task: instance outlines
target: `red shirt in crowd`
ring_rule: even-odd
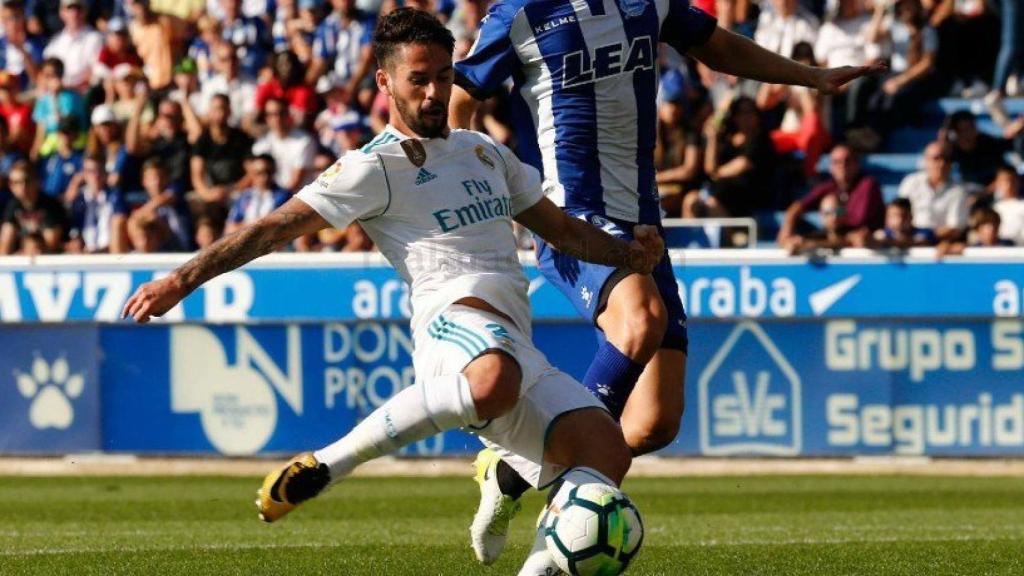
[[[313,89],[304,85],[293,86],[285,89],[278,79],[274,78],[259,85],[256,91],[256,109],[261,112],[269,99],[283,99],[288,102],[289,108],[293,115],[308,115],[316,112],[316,95]]]
[[[835,180],[831,179],[816,186],[800,201],[801,205],[805,212],[817,210],[822,200],[829,195],[834,195],[838,197],[840,205],[843,209],[843,213],[839,218],[839,224],[849,229],[854,229],[866,227],[872,230],[876,230],[884,227],[885,205],[880,186],[874,178],[866,176],[861,176],[849,192],[845,192],[840,189]]]
[[[104,65],[107,69],[112,70],[117,66],[121,64],[129,64],[134,67],[140,68],[144,65],[141,59],[133,50],[126,50],[118,53],[113,51],[107,46],[103,46],[98,57],[98,62]]]

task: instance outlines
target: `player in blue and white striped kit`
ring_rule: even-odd
[[[521,159],[543,171],[545,193],[566,211],[627,239],[636,224],[661,224],[654,165],[659,43],[665,43],[719,71],[764,82],[806,85],[828,93],[875,69],[849,67],[829,70],[808,67],[771,53],[745,38],[718,27],[714,19],[683,0],[497,0],[483,21],[478,38],[466,59],[457,63],[451,117],[454,126],[469,126],[477,101],[491,97],[511,77],[513,116]],[[580,314],[596,325],[599,348],[583,382],[620,420],[626,441],[637,455],[656,450],[674,441],[682,417],[687,343],[686,319],[668,255],[650,277],[581,262],[558,252],[538,239],[538,262],[545,277],[568,297]],[[474,549],[480,562],[492,563],[503,548],[508,519],[518,510],[517,498],[527,488],[505,464],[482,452],[476,465],[483,495],[471,532]]]

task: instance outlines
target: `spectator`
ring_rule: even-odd
[[[129,155],[125,143],[122,127],[111,107],[106,105],[99,105],[93,109],[91,117],[92,128],[89,134],[86,149],[87,156],[96,156],[103,162],[105,175],[107,179],[106,186],[110,188],[134,190],[140,188],[140,182],[133,157]]]
[[[204,215],[200,215],[196,220],[195,227],[195,245],[198,250],[204,249],[213,243],[223,235],[224,227],[224,221]]]
[[[18,91],[18,81],[16,77],[0,70],[0,116],[3,120],[7,130],[7,141],[11,147],[27,154],[31,150],[35,128],[32,118],[32,107],[20,101]]]
[[[909,199],[913,209],[913,223],[915,227],[934,230],[940,241],[959,239],[967,225],[968,195],[964,187],[951,180],[952,167],[950,150],[944,143],[936,141],[928,145],[924,152],[924,170],[908,175],[899,186],[899,197]]]
[[[1020,176],[1014,167],[1004,163],[997,170],[994,182],[991,187],[994,200],[993,207],[1001,218],[1001,226],[1000,231],[1001,237],[1018,245],[1024,245],[1024,198],[1021,198],[1020,183]]]
[[[876,10],[874,17],[864,9],[863,0],[838,0],[838,6],[835,12],[821,27],[813,53],[824,67],[855,66],[867,65],[878,61],[880,56],[878,40],[883,12]],[[870,76],[856,79],[843,91],[833,96],[833,129],[841,129],[856,123],[861,112],[860,108],[866,106],[866,98],[878,84],[877,77]],[[876,6],[887,4],[883,0],[879,0]]]
[[[748,216],[759,210],[769,209],[774,205],[775,181],[775,153],[769,136],[763,126],[755,100],[741,96],[730,103],[724,120],[720,121],[715,115],[705,123],[705,135],[708,143],[705,155],[705,171],[711,182],[711,197],[708,201],[709,212],[713,215]]]
[[[812,14],[798,4],[797,0],[771,0],[770,7],[762,10],[758,22],[754,39],[760,45],[776,53],[785,55],[791,54],[796,44],[800,42],[806,42],[813,45],[817,40],[820,21]]]
[[[213,47],[213,65],[216,72],[212,78],[201,83],[201,106],[194,111],[201,117],[209,116],[211,102],[216,95],[226,95],[229,99],[232,112],[229,122],[232,126],[250,129],[256,112],[256,86],[254,82],[241,76],[238,58],[232,44],[220,43]]]
[[[81,173],[76,176],[69,187],[68,196],[65,200],[70,206],[72,233],[72,240],[69,244],[68,252],[101,253],[122,253],[128,250],[127,231],[127,220],[128,208],[120,192],[108,186],[103,161],[100,157],[91,156],[85,159]]]
[[[156,217],[151,212],[137,212],[129,217],[127,226],[132,252],[141,253],[175,252],[180,250],[166,221]]]
[[[931,0],[935,7],[932,12],[931,21],[940,33],[942,51],[939,68],[950,76],[965,97],[982,97],[987,91],[987,87],[991,82],[995,63],[999,49],[999,21],[986,0]]]
[[[841,222],[844,212],[839,199],[835,194],[829,194],[820,199],[819,208],[823,229],[812,231],[804,235],[790,235],[785,242],[780,242],[781,246],[792,254],[809,253],[821,250],[838,251],[843,248],[851,246],[851,236],[848,230]]]
[[[137,95],[133,102],[133,112],[126,131],[125,147],[128,154],[137,158],[154,157],[160,159],[168,179],[168,185],[182,196],[191,186],[191,175],[190,168],[191,146],[184,128],[182,108],[179,103],[169,100],[163,100],[158,104],[156,117],[152,124],[145,124],[143,120],[148,96],[144,92]]]
[[[61,0],[33,0],[25,2],[26,13],[28,17],[28,29],[30,33],[40,35],[46,37],[51,37],[61,31],[64,25],[61,19],[60,6]]]
[[[1024,11],[1020,4],[1020,0],[1000,0],[1001,10],[1001,45],[997,61],[991,90],[986,97],[986,103],[991,107],[1001,108],[1000,100],[1008,93],[1008,86],[1011,76],[1016,75],[1016,80],[1012,95],[1016,96],[1020,91],[1021,83],[1024,79],[1024,31]]]
[[[1004,154],[1011,149],[1012,145],[1010,141],[979,132],[974,114],[967,110],[961,110],[952,114],[946,121],[942,136],[951,143],[952,161],[957,165],[962,181],[984,187],[993,180],[997,168],[1003,161]]]
[[[277,186],[274,181],[275,162],[273,157],[265,154],[252,159],[248,165],[250,174],[251,186],[242,191],[235,200],[227,219],[226,232],[232,233],[245,225],[253,223],[285,203],[292,196],[289,192]]]
[[[939,257],[950,255],[961,255],[966,247],[1008,247],[1013,246],[1012,242],[1001,237],[1000,227],[1001,219],[1000,214],[990,207],[982,207],[972,212],[970,219],[970,229],[967,235],[967,242],[959,238],[941,242],[937,250]]]
[[[82,150],[75,148],[74,144],[79,138],[79,132],[77,122],[71,118],[66,118],[61,121],[58,131],[57,146],[55,152],[45,158],[41,167],[42,183],[42,190],[45,195],[57,198],[63,198],[73,177],[81,170],[84,157]]]
[[[203,15],[197,22],[198,36],[193,39],[186,55],[196,63],[200,83],[210,80],[216,72],[212,62],[212,48],[221,42],[222,28],[220,21],[208,15]]]
[[[345,99],[350,102],[356,99],[362,83],[368,76],[373,67],[374,61],[371,48],[373,25],[372,19],[357,8],[355,0],[331,0],[333,10],[317,29],[313,45],[313,60],[307,75],[307,84],[314,85],[319,77],[327,74],[333,82],[345,84]],[[372,90],[367,99],[358,99],[365,108],[369,108]]]
[[[222,38],[234,48],[243,75],[250,79],[255,79],[258,75],[261,68],[265,66],[267,59],[273,48],[273,40],[266,22],[262,19],[254,15],[247,15],[243,13],[241,0],[220,0],[219,4],[223,13],[223,21]],[[266,14],[265,10],[258,13],[262,16]],[[263,5],[267,4],[266,0],[261,0]]]
[[[692,208],[699,200],[699,190],[704,180],[703,143],[701,127],[712,111],[707,94],[701,87],[694,88],[688,84],[683,74],[677,70],[670,70],[663,75],[660,85],[658,112],[657,139],[655,151],[656,181],[663,208],[672,216],[697,217]],[[697,92],[692,98],[690,92]]]
[[[107,24],[107,33],[104,45],[99,54],[92,77],[104,82],[107,95],[113,95],[113,70],[120,65],[127,65],[133,68],[141,68],[144,64],[132,44],[128,34],[127,26],[121,18],[113,18]]]
[[[12,145],[11,141],[8,135],[8,130],[6,121],[0,115],[0,190],[6,191],[6,177],[16,162],[25,160],[24,154]],[[2,202],[0,202],[0,213],[2,213]],[[1,195],[5,192],[0,192]]]
[[[152,90],[161,90],[166,88],[171,84],[174,55],[175,39],[174,23],[170,16],[158,14],[151,9],[149,0],[129,0],[129,5],[132,15],[132,21],[130,29],[131,37],[144,64],[144,71]]]
[[[207,127],[201,131],[201,135],[193,140],[190,167],[192,188],[203,202],[208,204],[221,205],[226,202],[232,191],[243,185],[242,179],[244,175],[243,159],[251,153],[252,140],[242,131],[229,125],[228,120],[231,114],[231,105],[227,96],[218,93],[211,101]]]
[[[836,224],[854,246],[864,246],[873,231],[883,227],[885,215],[884,203],[878,181],[863,172],[859,155],[847,144],[837,144],[830,153],[830,179],[814,187],[806,196],[790,205],[786,212],[778,237],[779,245],[799,246],[809,226],[800,222],[804,214],[819,208],[823,199],[830,196],[836,199],[838,210]]]
[[[763,110],[771,110],[783,105],[784,111],[780,127],[770,133],[777,154],[784,155],[798,153],[802,156],[803,175],[807,178],[813,177],[817,170],[818,161],[828,145],[829,135],[822,118],[821,100],[817,93],[806,87],[764,84],[758,94],[758,106]],[[809,44],[802,42],[797,44],[791,57],[795,60],[809,66],[816,66],[814,52]]]
[[[38,65],[42,62],[45,43],[39,36],[28,34],[25,15],[22,5],[11,2],[5,2],[2,8],[3,34],[0,38],[0,70],[13,76],[17,79],[16,86],[26,87],[35,81]]]
[[[911,202],[905,198],[897,198],[886,206],[885,228],[875,231],[871,245],[877,248],[895,248],[903,250],[919,246],[933,246],[938,242],[934,232],[929,229],[918,228],[913,225]]]
[[[13,198],[7,203],[0,226],[0,255],[16,254],[22,247],[23,240],[32,235],[38,235],[43,239],[44,252],[49,253],[59,253],[66,225],[66,215],[58,199],[40,193],[31,165],[25,161],[14,164],[8,176],[8,182]]]
[[[38,94],[32,114],[32,118],[36,125],[36,136],[30,154],[33,160],[40,157],[45,157],[53,153],[57,146],[58,126],[64,121],[77,123],[77,132],[81,134],[81,140],[72,144],[79,149],[85,145],[85,132],[88,126],[88,114],[85,100],[77,93],[64,87],[62,79],[64,72],[63,64],[59,59],[49,58],[42,65],[39,75]]]
[[[53,37],[47,45],[44,51],[45,58],[58,58],[63,64],[63,80],[65,85],[71,89],[82,93],[89,88],[92,82],[92,71],[104,44],[103,36],[86,23],[86,6],[84,0],[60,0],[60,18],[64,25],[60,33]]]
[[[153,120],[153,110],[148,101],[149,90],[148,83],[140,69],[129,64],[120,64],[112,70],[112,92],[108,92],[107,99],[119,122],[128,122],[134,110],[134,102],[139,94],[147,96],[146,106],[143,111],[142,120],[147,123]]]
[[[267,101],[263,115],[269,131],[252,146],[253,154],[267,154],[273,157],[277,170],[275,179],[280,186],[291,192],[295,193],[311,174],[316,147],[314,140],[303,130],[292,127],[286,100],[273,98]]]
[[[169,185],[166,170],[158,158],[152,158],[143,163],[142,174],[143,186],[147,196],[147,201],[133,212],[132,217],[144,222],[151,220],[160,220],[170,231],[170,237],[162,247],[160,251],[189,251],[192,247],[192,237],[191,218],[187,204]]]
[[[361,146],[368,123],[366,118],[357,111],[348,107],[343,98],[343,89],[332,85],[323,86],[323,82],[321,87],[326,89],[324,96],[326,106],[317,116],[313,123],[320,147],[332,151],[336,156],[340,156],[346,151],[356,149]]]
[[[317,109],[317,103],[315,91],[304,83],[304,70],[295,53],[290,51],[284,51],[275,55],[273,59],[273,75],[269,80],[258,86],[255,97],[257,112],[263,112],[266,104],[270,99],[283,99],[288,105],[287,110],[293,125],[301,127],[309,126]]]

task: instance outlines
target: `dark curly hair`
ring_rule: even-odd
[[[433,15],[415,8],[403,7],[395,10],[380,18],[373,35],[373,51],[380,67],[385,67],[399,45],[414,43],[421,44],[435,44],[444,48],[449,54],[453,54],[455,41],[451,32]]]

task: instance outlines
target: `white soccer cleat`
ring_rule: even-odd
[[[527,558],[524,564],[518,573],[518,576],[557,576],[565,574],[560,568],[552,555],[549,551],[547,545],[543,525],[543,520],[546,509],[541,514],[541,519],[538,523],[538,528],[535,534],[535,539]]]
[[[478,561],[485,565],[493,564],[498,558],[505,547],[509,522],[519,512],[521,505],[519,501],[502,493],[499,487],[495,470],[500,459],[496,453],[489,449],[485,449],[478,453],[475,463],[476,471],[475,479],[480,487],[481,499],[470,529],[471,545]]]

